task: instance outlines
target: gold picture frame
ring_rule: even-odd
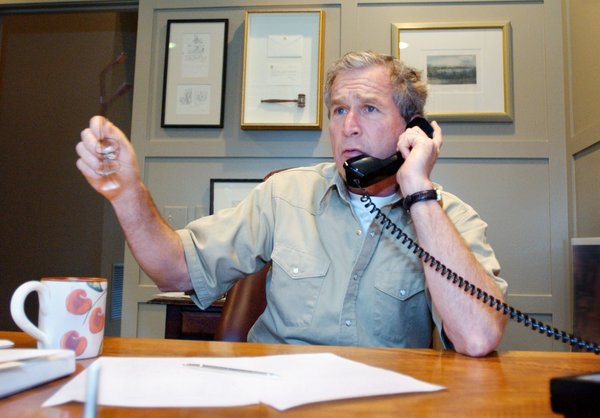
[[[392,54],[408,64],[423,71],[429,85],[429,95],[426,109],[428,119],[450,122],[512,122],[514,117],[513,100],[511,29],[510,21],[493,22],[411,23],[392,23]]]
[[[324,10],[297,11],[245,11],[245,31],[242,92],[241,128],[246,130],[257,129],[309,130],[320,130],[322,125],[322,98],[324,15]]]

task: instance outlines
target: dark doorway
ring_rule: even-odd
[[[109,205],[89,187],[75,166],[76,154],[74,149],[81,131],[87,124],[90,117],[99,111],[99,72],[121,52],[128,53],[128,59],[107,75],[107,90],[111,91],[125,81],[133,82],[137,12],[97,12],[33,13],[0,15],[2,32],[0,55],[0,177],[0,191],[4,205],[0,218],[1,238],[0,263],[0,280],[2,284],[0,295],[0,330],[17,330],[9,313],[10,299],[15,288],[24,282],[42,277],[72,275],[110,277],[114,265],[123,261],[124,240]],[[114,102],[107,115],[129,135],[131,120],[132,92]],[[107,335],[118,335],[120,326],[119,317],[107,321]],[[37,320],[37,300],[30,296],[28,311],[32,320]]]

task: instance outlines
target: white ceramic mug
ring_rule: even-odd
[[[11,300],[11,314],[14,321],[22,330],[36,339],[38,348],[61,348],[75,350],[76,358],[81,359],[99,356],[101,352],[104,333],[107,289],[107,280],[102,278],[72,277],[47,277],[37,281],[31,281],[24,283],[16,289]],[[24,312],[24,305],[26,297],[33,291],[38,292],[39,302],[39,314],[37,327],[32,323]]]

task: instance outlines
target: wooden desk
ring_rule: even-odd
[[[202,310],[188,297],[175,298],[171,297],[155,297],[147,303],[154,304],[166,305],[165,334],[165,338],[172,339],[207,340],[213,340],[216,329],[223,309],[224,299],[217,300],[209,307],[205,310]]]
[[[552,416],[549,391],[550,377],[600,371],[600,357],[589,353],[525,352],[505,352],[478,359],[470,358],[455,353],[424,349],[385,349],[342,347],[276,345],[198,341],[137,339],[105,337],[103,356],[251,356],[311,352],[332,352],[349,359],[397,371],[429,382],[446,386],[448,390],[426,394],[412,394],[343,400],[302,406],[281,412],[264,405],[229,408],[148,409],[99,407],[99,418],[118,417],[136,418],[175,417],[309,417],[313,418],[328,417],[483,417],[492,416],[515,417],[539,417]],[[59,417],[64,418],[81,417],[83,406],[77,402],[51,408],[40,408],[41,404],[70,378],[64,378],[25,392],[0,400],[0,417]],[[12,339],[20,347],[35,347],[34,341],[22,333],[0,332],[0,338]],[[92,360],[78,361],[77,373],[90,364]]]

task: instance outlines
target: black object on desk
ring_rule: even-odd
[[[550,386],[552,411],[563,415],[568,418],[597,417],[600,416],[600,410],[597,403],[600,396],[600,373],[590,373],[564,377],[551,378]]]

